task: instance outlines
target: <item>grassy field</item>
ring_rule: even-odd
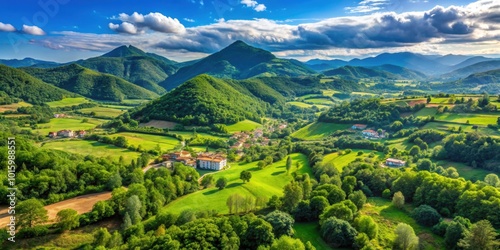
[[[421,116],[425,117],[428,116],[433,116],[437,114],[437,108],[433,108],[425,107],[414,114],[414,116],[418,117]]]
[[[38,132],[43,135],[49,134],[49,132],[62,130],[66,129],[75,130],[87,130],[95,128],[98,125],[106,122],[106,120],[90,118],[83,118],[55,118],[51,119],[49,123],[45,124],[38,124],[38,128],[32,132]],[[83,119],[87,119],[87,121],[83,123]]]
[[[488,174],[493,173],[493,172],[486,170],[477,168],[473,168],[463,163],[446,161],[437,161],[436,164],[445,168],[452,167],[456,168],[460,176],[467,180],[475,181],[478,180],[484,180],[484,177]]]
[[[339,93],[339,91],[333,90],[322,90],[322,94],[325,96],[329,96],[330,97],[334,95],[335,93]]]
[[[229,133],[233,133],[243,131],[248,131],[253,130],[262,126],[262,125],[256,122],[249,120],[244,120],[237,123],[231,125],[227,125],[227,128]]]
[[[147,150],[154,149],[159,144],[163,152],[164,151],[174,149],[174,147],[180,144],[179,140],[171,137],[158,135],[154,135],[138,133],[122,132],[123,133],[118,133],[111,135],[111,137],[124,136],[127,140],[130,145],[136,146],[141,145],[145,149],[149,149]]]
[[[43,144],[42,148],[53,149],[84,155],[91,155],[97,157],[109,158],[116,161],[122,156],[127,164],[128,163],[136,159],[140,156],[140,153],[126,149],[94,141],[80,140],[55,140]]]
[[[307,99],[303,101],[305,102],[309,102],[314,104],[314,105],[318,104],[323,105],[331,105],[335,104],[329,99],[323,98],[313,98],[311,99]]]
[[[181,135],[185,138],[183,139],[189,139],[193,137],[194,135],[194,133],[190,131],[171,131],[171,133],[179,135]],[[212,135],[205,133],[197,133],[198,136],[202,138],[215,139],[221,139],[226,140],[229,138]]]
[[[95,114],[95,116],[102,117],[114,118],[124,113],[124,110],[122,109],[107,107],[95,107],[91,108],[79,109],[81,110],[79,111],[85,114],[88,114],[92,112],[96,113]]]
[[[305,243],[305,242],[310,241],[313,246],[318,250],[326,250],[333,249],[321,238],[320,233],[319,224],[316,222],[298,223],[296,222],[293,227],[295,231],[295,236]]]
[[[435,115],[435,119],[439,121],[445,121],[450,122],[461,123],[466,124],[468,120],[470,124],[483,125],[492,124],[496,124],[498,116],[498,114],[494,115],[486,114],[476,114],[448,113],[444,113],[442,114],[437,114]]]
[[[15,111],[20,107],[27,107],[32,106],[31,104],[24,102],[19,102],[17,103],[8,104],[4,105],[0,105],[0,113],[2,113],[8,111]]]
[[[287,102],[287,104],[288,104],[302,108],[313,108],[311,107],[315,106],[320,109],[327,108],[331,107],[327,105],[316,104],[314,105],[301,102],[295,101],[291,101],[293,102]]]
[[[89,100],[83,97],[78,97],[74,98],[65,98],[59,101],[48,102],[47,104],[51,107],[53,108],[70,106],[77,105],[90,102]]]
[[[474,125],[459,124],[443,122],[430,122],[428,123],[421,128],[424,129],[436,129],[444,131],[450,131],[451,128],[453,128],[457,131],[459,127],[461,127],[463,131],[468,133],[471,132],[475,132],[476,130],[471,127]],[[478,132],[491,136],[500,136],[500,131],[499,131],[483,126],[479,125],[481,126],[478,126],[477,133]]]
[[[375,155],[375,159],[377,159],[382,160],[383,156],[383,153],[375,151],[369,150],[360,150],[354,149],[351,153],[342,155],[339,155],[339,153],[332,153],[324,156],[323,159],[322,163],[329,163],[329,162],[333,163],[335,167],[340,171],[338,172],[342,172],[342,169],[352,162],[357,158],[363,158],[368,157],[368,156],[372,151]],[[358,152],[363,152],[364,154],[360,156],[357,156]]]
[[[444,249],[444,242],[442,238],[432,233],[430,228],[421,226],[412,218],[407,210],[412,210],[411,205],[406,205],[405,211],[396,208],[392,206],[391,201],[381,198],[369,198],[367,203],[360,211],[361,214],[368,215],[372,217],[377,223],[379,227],[378,239],[381,249],[392,249],[392,243],[396,236],[394,231],[398,223],[405,223],[412,226],[419,238],[424,241],[426,246],[425,249]]]
[[[245,164],[232,163],[230,169],[214,173],[215,180],[223,176],[228,179],[228,184],[225,189],[219,190],[215,187],[204,189],[180,198],[167,205],[164,209],[173,213],[179,213],[184,210],[188,209],[199,210],[216,210],[221,214],[225,214],[229,213],[226,203],[227,198],[232,194],[237,193],[243,196],[255,196],[253,197],[263,196],[269,198],[273,195],[281,196],[283,193],[283,187],[290,182],[293,178],[291,174],[287,174],[285,168],[286,158],[261,170],[258,169],[256,162]],[[299,173],[309,173],[311,176],[311,170],[308,164],[307,157],[301,154],[292,154],[293,166],[292,171],[295,171],[295,162],[299,162],[301,166],[297,171]],[[252,173],[252,177],[249,183],[244,183],[239,179],[240,171],[247,170]]]
[[[339,124],[329,123],[317,122],[308,125],[293,133],[292,137],[305,140],[319,140],[328,136],[338,130],[342,130],[347,129],[352,126],[348,124]]]

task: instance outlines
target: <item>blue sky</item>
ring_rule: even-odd
[[[365,0],[361,1],[349,0],[334,1],[330,0],[288,1],[266,0],[106,0],[28,0],[22,1],[4,0],[0,13],[0,58],[22,58],[27,57],[62,62],[97,56],[118,46],[128,44],[180,61],[203,57],[218,50],[239,39],[255,46],[270,50],[278,56],[305,60],[313,58],[343,58],[364,57],[386,52],[412,51],[427,54],[476,54],[499,56],[500,20],[500,7],[491,0],[470,1],[462,0]]]

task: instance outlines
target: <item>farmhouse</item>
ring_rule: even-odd
[[[356,130],[361,130],[366,129],[367,125],[365,124],[354,124],[351,128],[351,129]]]
[[[186,151],[179,151],[181,152],[176,152],[169,154],[165,154],[161,156],[164,161],[163,165],[168,167],[173,165],[174,162],[180,162],[187,166],[190,166],[196,168],[214,170],[219,170],[223,169],[226,165],[227,161],[226,157],[220,154],[206,153],[201,153],[194,157],[192,156],[190,152]]]
[[[77,136],[77,137],[82,138],[88,133],[84,130],[81,130],[76,132]]]
[[[374,138],[379,137],[379,134],[375,131],[370,129],[368,130],[363,130],[362,132],[363,136],[368,137],[372,137]]]
[[[57,132],[57,136],[63,137],[67,138],[74,137],[74,131],[70,130],[62,130]]]
[[[404,166],[406,162],[398,159],[397,159],[390,158],[386,159],[386,164],[387,166],[400,167]]]
[[[55,132],[49,132],[48,136],[50,137],[48,138],[53,138],[57,137],[57,133]]]

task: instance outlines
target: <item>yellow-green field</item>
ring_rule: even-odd
[[[335,93],[339,93],[339,91],[333,90],[322,90],[322,94],[325,96],[329,96],[330,97],[334,95]]]
[[[24,102],[18,102],[20,103],[15,103],[3,105],[0,105],[0,113],[2,113],[8,111],[15,111],[20,107],[27,107],[32,106],[31,104]]]
[[[351,153],[347,154],[339,155],[339,153],[338,152],[329,154],[324,156],[323,159],[322,163],[333,163],[339,172],[342,172],[343,168],[347,166],[348,164],[352,162],[357,158],[366,158],[372,151],[375,155],[374,159],[382,160],[383,156],[383,153],[375,151],[369,150],[362,150],[354,149]],[[360,156],[358,156],[358,152],[363,152],[364,154]]]
[[[149,150],[151,149],[155,149],[158,144],[161,146],[162,152],[174,149],[178,145],[180,144],[180,141],[174,138],[166,136],[137,133],[126,132],[122,132],[111,135],[114,138],[118,136],[124,136],[127,140],[130,146],[131,145],[137,146],[141,145],[145,149]]]
[[[227,128],[229,133],[233,133],[243,131],[250,131],[258,128],[262,126],[262,125],[256,122],[249,120],[244,120],[237,123],[231,125],[227,125]]]
[[[189,139],[193,137],[194,136],[194,132],[188,131],[171,131],[171,133],[179,135],[182,135],[184,139]],[[205,133],[197,133],[198,136],[202,138],[215,139],[221,139],[225,140],[229,138],[224,137],[216,136]]]
[[[437,114],[437,108],[427,107],[424,108],[418,111],[413,115],[416,116],[422,116],[424,117],[429,116],[433,116]]]
[[[319,140],[324,138],[328,136],[334,132],[338,130],[342,130],[347,129],[352,126],[348,124],[339,124],[329,123],[317,122],[308,125],[293,133],[292,137],[304,140]]]
[[[496,124],[497,120],[499,116],[498,114],[473,114],[451,113],[444,113],[442,114],[436,114],[435,117],[436,120],[441,121],[460,123],[466,124],[468,120],[470,124],[483,125],[492,124]]]
[[[74,98],[65,98],[59,101],[48,102],[47,104],[51,107],[54,108],[61,107],[72,106],[90,102],[89,100],[83,97],[78,97]]]
[[[243,196],[250,196],[257,197],[261,196],[269,198],[273,195],[281,196],[283,193],[283,187],[293,179],[292,174],[287,174],[285,166],[286,158],[261,170],[258,169],[257,162],[245,164],[231,163],[230,169],[213,173],[215,180],[223,176],[228,179],[228,184],[225,189],[219,190],[215,187],[207,188],[177,199],[167,205],[164,210],[174,213],[179,213],[184,210],[188,209],[199,210],[215,210],[222,214],[227,214],[229,211],[226,205],[227,198],[231,195],[237,193]],[[301,166],[297,172],[300,173],[309,173],[311,176],[311,170],[308,164],[307,157],[301,154],[292,154],[293,165],[291,172],[296,171],[295,166],[296,162],[299,162]],[[252,178],[248,183],[244,183],[239,179],[240,173],[244,170],[249,170],[252,174]]]
[[[436,129],[444,131],[449,131],[453,128],[454,128],[456,132],[460,126],[461,127],[463,131],[468,133],[471,132],[475,132],[476,130],[472,128],[473,126],[474,125],[459,124],[443,122],[430,122],[428,123],[421,128],[424,129]],[[491,136],[500,136],[500,131],[494,130],[483,125],[479,125],[477,129],[477,132],[485,134]]]
[[[327,108],[331,107],[327,105],[316,104],[314,105],[301,102],[295,101],[291,101],[293,102],[287,102],[287,104],[288,104],[302,108],[313,108],[311,107],[315,106],[320,109]]]
[[[325,105],[331,105],[335,104],[329,99],[323,98],[312,98],[310,99],[305,99],[304,102],[316,104]]]
[[[72,130],[87,130],[95,128],[98,125],[106,122],[106,120],[90,118],[74,117],[76,118],[55,118],[51,119],[49,123],[43,124],[38,124],[38,128],[32,132],[38,132],[42,135],[46,135],[50,132],[55,132],[61,130],[67,129]],[[84,118],[88,121],[83,122]]]
[[[97,157],[109,158],[116,161],[121,157],[122,155],[126,163],[136,159],[140,156],[140,153],[126,149],[94,141],[80,140],[53,140],[55,141],[50,141],[43,144],[42,148],[54,149],[77,154],[85,155],[91,155]]]
[[[108,107],[94,107],[90,108],[80,109],[80,113],[81,112],[88,115],[89,114],[92,112],[94,112],[96,117],[103,117],[114,118],[124,113],[125,111],[121,109],[114,108]]]

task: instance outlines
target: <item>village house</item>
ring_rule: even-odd
[[[48,136],[50,137],[48,138],[56,138],[57,136],[57,132],[49,132]]]
[[[376,131],[369,129],[367,130],[363,130],[362,132],[363,136],[368,137],[376,138],[380,136],[379,135]]]
[[[74,131],[70,130],[62,130],[57,132],[57,136],[63,137],[66,138],[74,137]]]
[[[65,114],[54,114],[54,118],[62,118],[66,116]]]
[[[389,158],[385,160],[387,161],[386,162],[385,165],[393,167],[401,167],[405,166],[405,163],[407,162],[398,159]]]
[[[366,129],[367,125],[365,124],[354,124],[351,128],[351,129],[356,130],[362,130]]]
[[[81,130],[76,132],[77,136],[77,137],[82,138],[88,133],[84,130]]]
[[[227,163],[227,159],[223,156],[219,154],[210,154],[204,153],[206,154],[202,154],[198,155],[197,159],[198,163],[198,168],[202,169],[217,170],[217,171],[221,170],[225,167]]]
[[[208,153],[201,153],[196,156],[198,157],[193,157],[190,152],[186,151],[179,151],[181,152],[176,152],[169,154],[165,154],[161,156],[164,161],[163,165],[168,167],[172,166],[174,162],[180,162],[187,166],[190,166],[196,168],[214,170],[219,170],[223,169],[226,165],[227,161],[226,157],[220,154]]]

